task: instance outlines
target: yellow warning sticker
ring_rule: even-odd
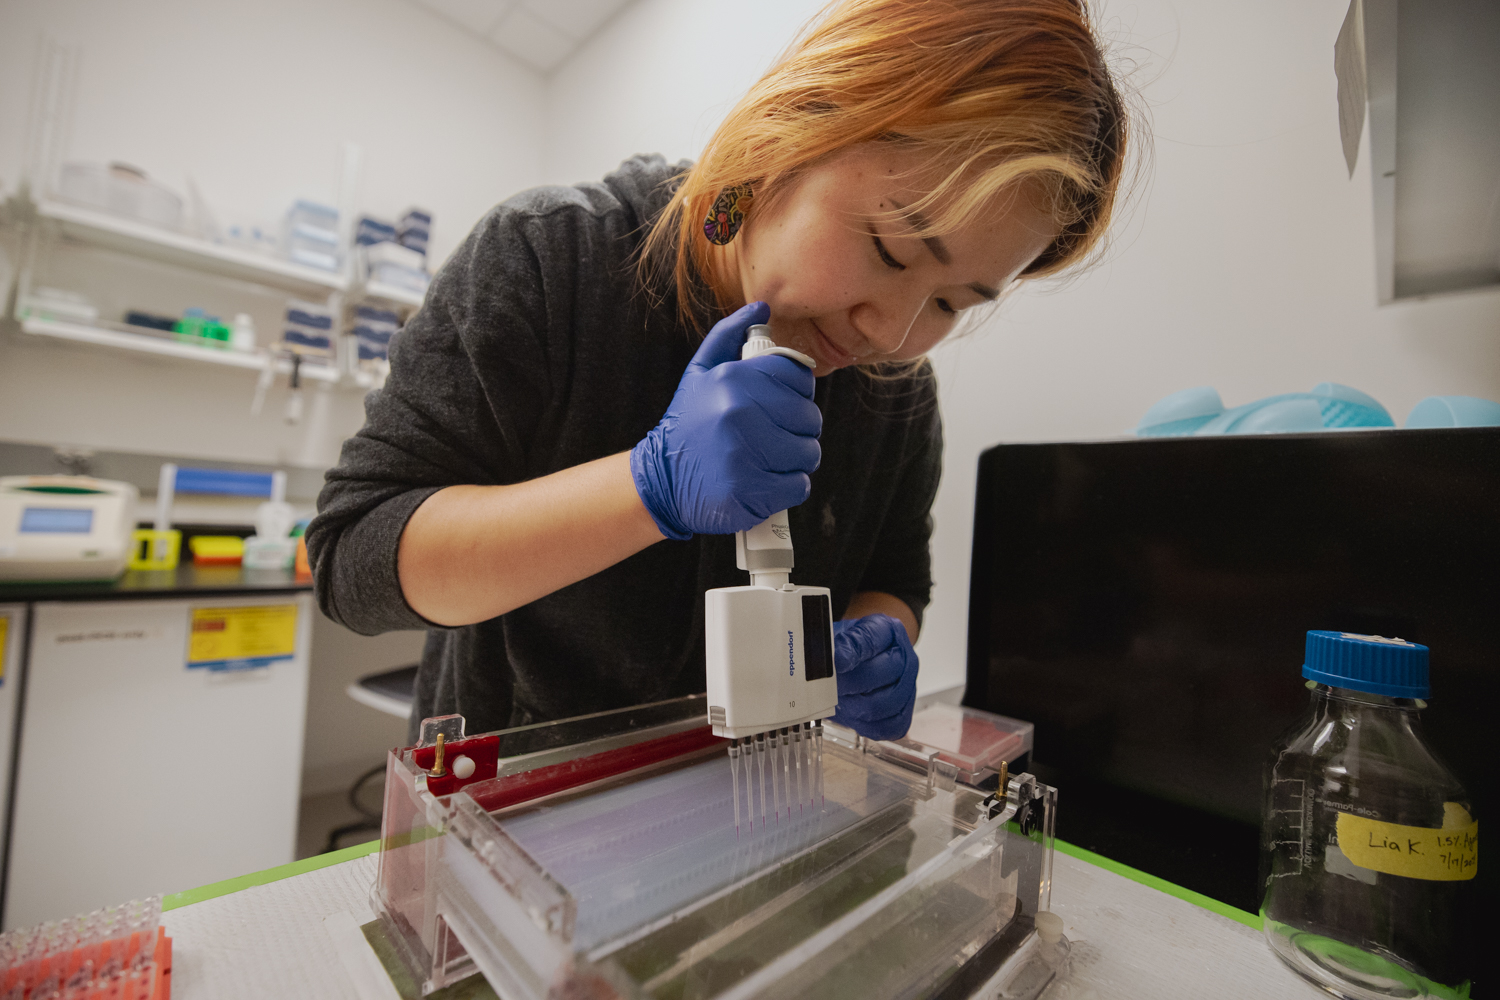
[[[1339,814],[1336,827],[1339,848],[1355,866],[1393,875],[1424,880],[1452,881],[1473,879],[1477,873],[1478,824],[1463,806],[1449,801],[1444,804],[1444,822],[1441,828],[1417,827],[1384,822],[1346,813]]]
[[[8,632],[10,619],[8,615],[0,615],[0,683],[2,683],[5,675],[6,656]]]
[[[187,667],[215,670],[235,670],[265,667],[278,660],[289,659],[295,655],[297,608],[295,604],[281,605],[191,609]]]

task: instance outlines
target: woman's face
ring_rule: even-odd
[[[1057,228],[1048,214],[1038,210],[1024,187],[1014,196],[1002,195],[988,208],[941,238],[920,239],[898,215],[930,191],[940,175],[922,170],[919,152],[865,143],[813,168],[762,214],[753,210],[737,240],[729,245],[745,301],[763,300],[770,305],[773,340],[816,358],[818,377],[848,365],[921,357],[951,331],[962,311],[993,299],[1056,238]]]

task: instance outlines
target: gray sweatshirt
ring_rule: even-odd
[[[637,280],[633,255],[686,165],[653,156],[629,159],[600,183],[529,190],[492,209],[440,270],[422,308],[391,342],[391,374],[384,388],[368,394],[365,426],[343,446],[339,464],[330,471],[306,539],[323,613],[359,633],[427,628],[412,720],[458,711],[475,733],[663,699],[704,690],[704,590],[749,582],[737,568],[732,535],[659,542],[613,567],[489,621],[452,629],[431,624],[408,607],[397,579],[397,545],[408,518],[427,497],[450,484],[514,484],[632,448],[661,418],[701,338],[677,320],[675,292],[645,295]],[[940,474],[942,438],[932,374],[925,368],[892,382],[847,369],[818,380],[815,399],[824,416],[821,467],[813,474],[811,497],[790,513],[796,556],[793,582],[831,587],[836,619],[857,590],[880,590],[902,598],[920,618],[930,595],[929,512]]]

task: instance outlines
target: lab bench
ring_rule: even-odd
[[[186,1000],[202,997],[230,1000],[309,998],[349,1000],[393,1000],[397,995],[359,929],[375,918],[368,905],[377,863],[372,843],[166,899],[163,923],[174,940],[173,994]],[[1217,904],[1165,882],[1059,843],[1053,875],[1053,910],[1061,916],[1072,946],[1069,973],[1046,990],[1044,1000],[1266,1000],[1270,998],[1305,1000],[1326,996],[1282,966],[1264,943],[1253,915]]]
[[[815,789],[795,815],[775,793],[777,758],[770,760],[776,828],[738,826],[739,778],[704,720],[702,695],[466,739],[459,716],[425,720],[422,745],[393,752],[388,764],[382,840],[178,894],[163,900],[165,930],[174,938],[174,982],[180,996],[364,998],[574,996],[938,996],[952,1000],[1127,997],[1310,997],[1316,994],[1275,958],[1262,939],[1258,917],[1052,838],[1056,791],[993,760],[1027,745],[1029,725],[948,705],[928,705],[903,741],[868,741],[831,723],[814,734],[815,755],[792,765],[782,758],[783,790]],[[1071,969],[1059,954],[1057,924],[1071,941]]]
[[[131,571],[115,582],[0,585],[0,790],[3,794],[3,926],[8,929],[290,862],[294,855],[313,608],[310,582],[287,571],[188,566],[171,571]]]

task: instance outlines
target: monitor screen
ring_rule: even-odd
[[[992,447],[980,459],[972,569],[966,704],[1034,722],[1037,775],[1059,786],[1058,836],[1252,912],[1259,906],[1256,879],[1262,776],[1272,744],[1302,713],[1310,697],[1300,672],[1307,630],[1328,629],[1406,638],[1430,646],[1432,698],[1422,720],[1428,741],[1459,775],[1482,812],[1488,732],[1500,671],[1500,427],[1015,445]]]
[[[68,508],[24,507],[18,532],[25,534],[88,534],[92,527],[93,510],[86,508]]]

